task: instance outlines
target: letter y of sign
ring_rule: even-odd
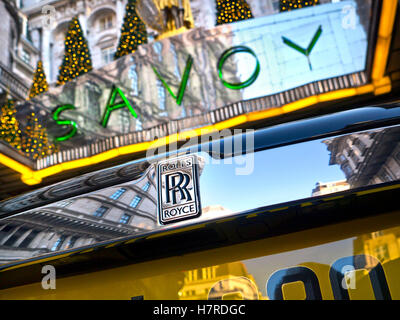
[[[320,25],[318,29],[314,35],[308,47],[305,49],[301,47],[289,39],[283,36],[282,37],[283,42],[290,47],[306,56],[309,64],[310,70],[312,70],[312,67],[309,56],[311,52],[321,35],[322,31],[322,26]]]

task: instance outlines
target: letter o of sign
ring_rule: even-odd
[[[355,270],[365,269],[367,262],[367,258],[369,261],[369,265],[375,265],[375,267],[369,270],[369,276],[376,300],[391,300],[391,297],[387,282],[383,268],[379,260],[374,257],[362,254],[360,255],[350,256],[338,259],[332,264],[329,275],[334,296],[335,299],[346,300],[350,300],[348,290],[341,285],[345,276],[342,272],[345,266],[353,266]]]
[[[266,288],[269,299],[274,300],[283,300],[283,296],[282,287],[284,284],[293,282],[300,281],[304,284],[306,295],[306,300],[322,300],[322,296],[318,279],[314,272],[310,269],[302,266],[298,266],[276,271],[270,277],[267,282]]]
[[[219,76],[224,86],[228,88],[238,90],[249,86],[254,83],[258,76],[260,72],[260,64],[258,59],[256,55],[253,50],[248,47],[244,46],[235,46],[230,48],[223,52],[223,53],[219,59],[217,66]],[[252,74],[246,81],[237,83],[230,83],[223,79],[222,70],[224,64],[228,58],[232,55],[238,53],[242,53],[240,52],[248,53],[252,55],[256,60],[256,66]]]

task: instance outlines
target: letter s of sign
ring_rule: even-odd
[[[55,137],[56,141],[64,141],[69,139],[75,135],[77,131],[77,123],[71,120],[61,120],[59,119],[60,113],[66,110],[71,109],[76,109],[76,107],[70,104],[64,104],[66,105],[57,106],[55,110],[53,111],[52,115],[57,124],[63,126],[68,125],[72,126],[69,132],[66,134],[62,136],[58,137]]]
[[[41,285],[44,290],[53,289],[53,290],[56,289],[56,271],[54,266],[50,265],[45,265],[44,267],[43,265],[41,272],[42,274],[46,274],[42,279]]]

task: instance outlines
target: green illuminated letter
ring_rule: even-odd
[[[185,68],[183,76],[180,85],[177,96],[174,94],[169,86],[154,66],[152,67],[155,73],[160,80],[164,86],[175,100],[178,105],[181,105],[184,94],[187,84],[189,76],[193,62],[193,58],[189,55],[188,59],[187,59]]]
[[[58,141],[64,141],[69,139],[75,135],[77,131],[77,123],[71,120],[59,120],[60,113],[68,109],[76,109],[74,105],[69,104],[65,104],[67,105],[62,105],[57,107],[53,112],[52,115],[57,124],[64,126],[65,125],[70,125],[71,127],[70,131],[65,135],[58,137],[54,138]]]
[[[128,108],[133,117],[137,118],[138,117],[135,111],[128,100],[125,96],[123,92],[117,87],[113,85],[112,90],[106,108],[101,121],[101,125],[105,128],[106,128],[111,114],[114,110],[126,107]],[[117,94],[119,95],[122,100],[122,102],[116,103],[115,102]]]
[[[282,39],[285,44],[297,51],[306,56],[309,64],[310,70],[312,70],[312,67],[309,55],[310,57],[311,52],[318,40],[322,33],[322,26],[320,25],[313,37],[307,49],[305,49],[301,47],[289,39],[285,37],[282,36]]]
[[[218,73],[221,80],[224,85],[228,88],[238,90],[249,86],[254,83],[258,76],[260,72],[260,66],[259,61],[254,51],[249,48],[245,46],[234,46],[223,52],[218,62]],[[238,53],[242,53],[240,52],[248,53],[252,55],[256,60],[256,65],[255,69],[253,73],[246,81],[237,83],[231,83],[224,80],[222,72],[223,66],[226,60],[232,55]]]

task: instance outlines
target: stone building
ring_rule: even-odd
[[[64,40],[69,21],[75,16],[79,18],[84,34],[88,41],[92,56],[93,68],[99,68],[112,61],[119,39],[121,26],[123,21],[127,0],[78,0],[74,1],[60,0],[19,0],[21,4],[21,10],[28,19],[30,32],[34,46],[39,49],[44,63],[44,69],[49,81],[55,83],[58,72],[58,68],[61,64],[64,52]],[[210,28],[215,26],[216,20],[216,9],[215,0],[191,0],[192,13],[195,20],[195,26]],[[247,0],[255,17],[279,13],[279,0]],[[154,30],[148,29],[150,42],[154,38],[155,34]],[[329,0],[323,1],[324,2],[332,2]]]
[[[364,234],[355,238],[353,242],[354,246],[354,255],[365,254],[366,256],[366,264],[365,268],[368,269],[372,268],[376,266],[376,262],[371,259],[371,256],[376,258],[383,264],[391,262],[398,263],[400,256],[400,230],[397,226],[393,228],[391,228],[370,233]]]
[[[179,290],[178,295],[180,300],[220,300],[224,299],[239,300],[254,300],[262,297],[258,290],[253,277],[248,271],[244,263],[239,261],[234,262],[185,271],[181,289]]]
[[[93,193],[59,202],[26,213],[1,220],[0,225],[0,264],[52,252],[80,247],[103,241],[131,235],[154,228],[157,224],[157,217],[155,216],[157,200],[154,171],[152,168],[142,179],[116,187],[110,187]]]
[[[58,69],[62,62],[64,54],[64,41],[70,20],[74,17],[78,17],[83,30],[82,30],[88,42],[92,57],[93,68],[98,68],[112,61],[114,52],[115,52],[125,11],[126,0],[79,0],[75,1],[57,0],[50,1],[46,0],[22,0],[22,10],[29,20],[29,27],[33,43],[40,50],[43,62],[45,72],[50,83],[55,83],[58,73]]]
[[[353,188],[362,185],[369,185],[393,181],[400,178],[400,143],[394,144],[391,142],[399,139],[400,128],[391,128],[378,130],[371,132],[364,132],[347,135],[332,139],[328,139],[324,141],[331,153],[330,158],[330,165],[338,164],[345,175],[348,182]]]
[[[0,100],[4,101],[6,98],[13,98],[19,100],[23,100],[27,97],[30,83],[32,81],[39,54],[39,50],[31,43],[27,17],[20,11],[20,1],[14,0],[0,0],[0,14],[2,21],[0,28],[0,40],[2,45],[0,49]]]
[[[350,186],[346,181],[347,180],[339,180],[341,181],[325,182],[317,182],[315,187],[312,191],[312,196],[318,196],[333,193],[342,191],[347,190],[351,187]]]

